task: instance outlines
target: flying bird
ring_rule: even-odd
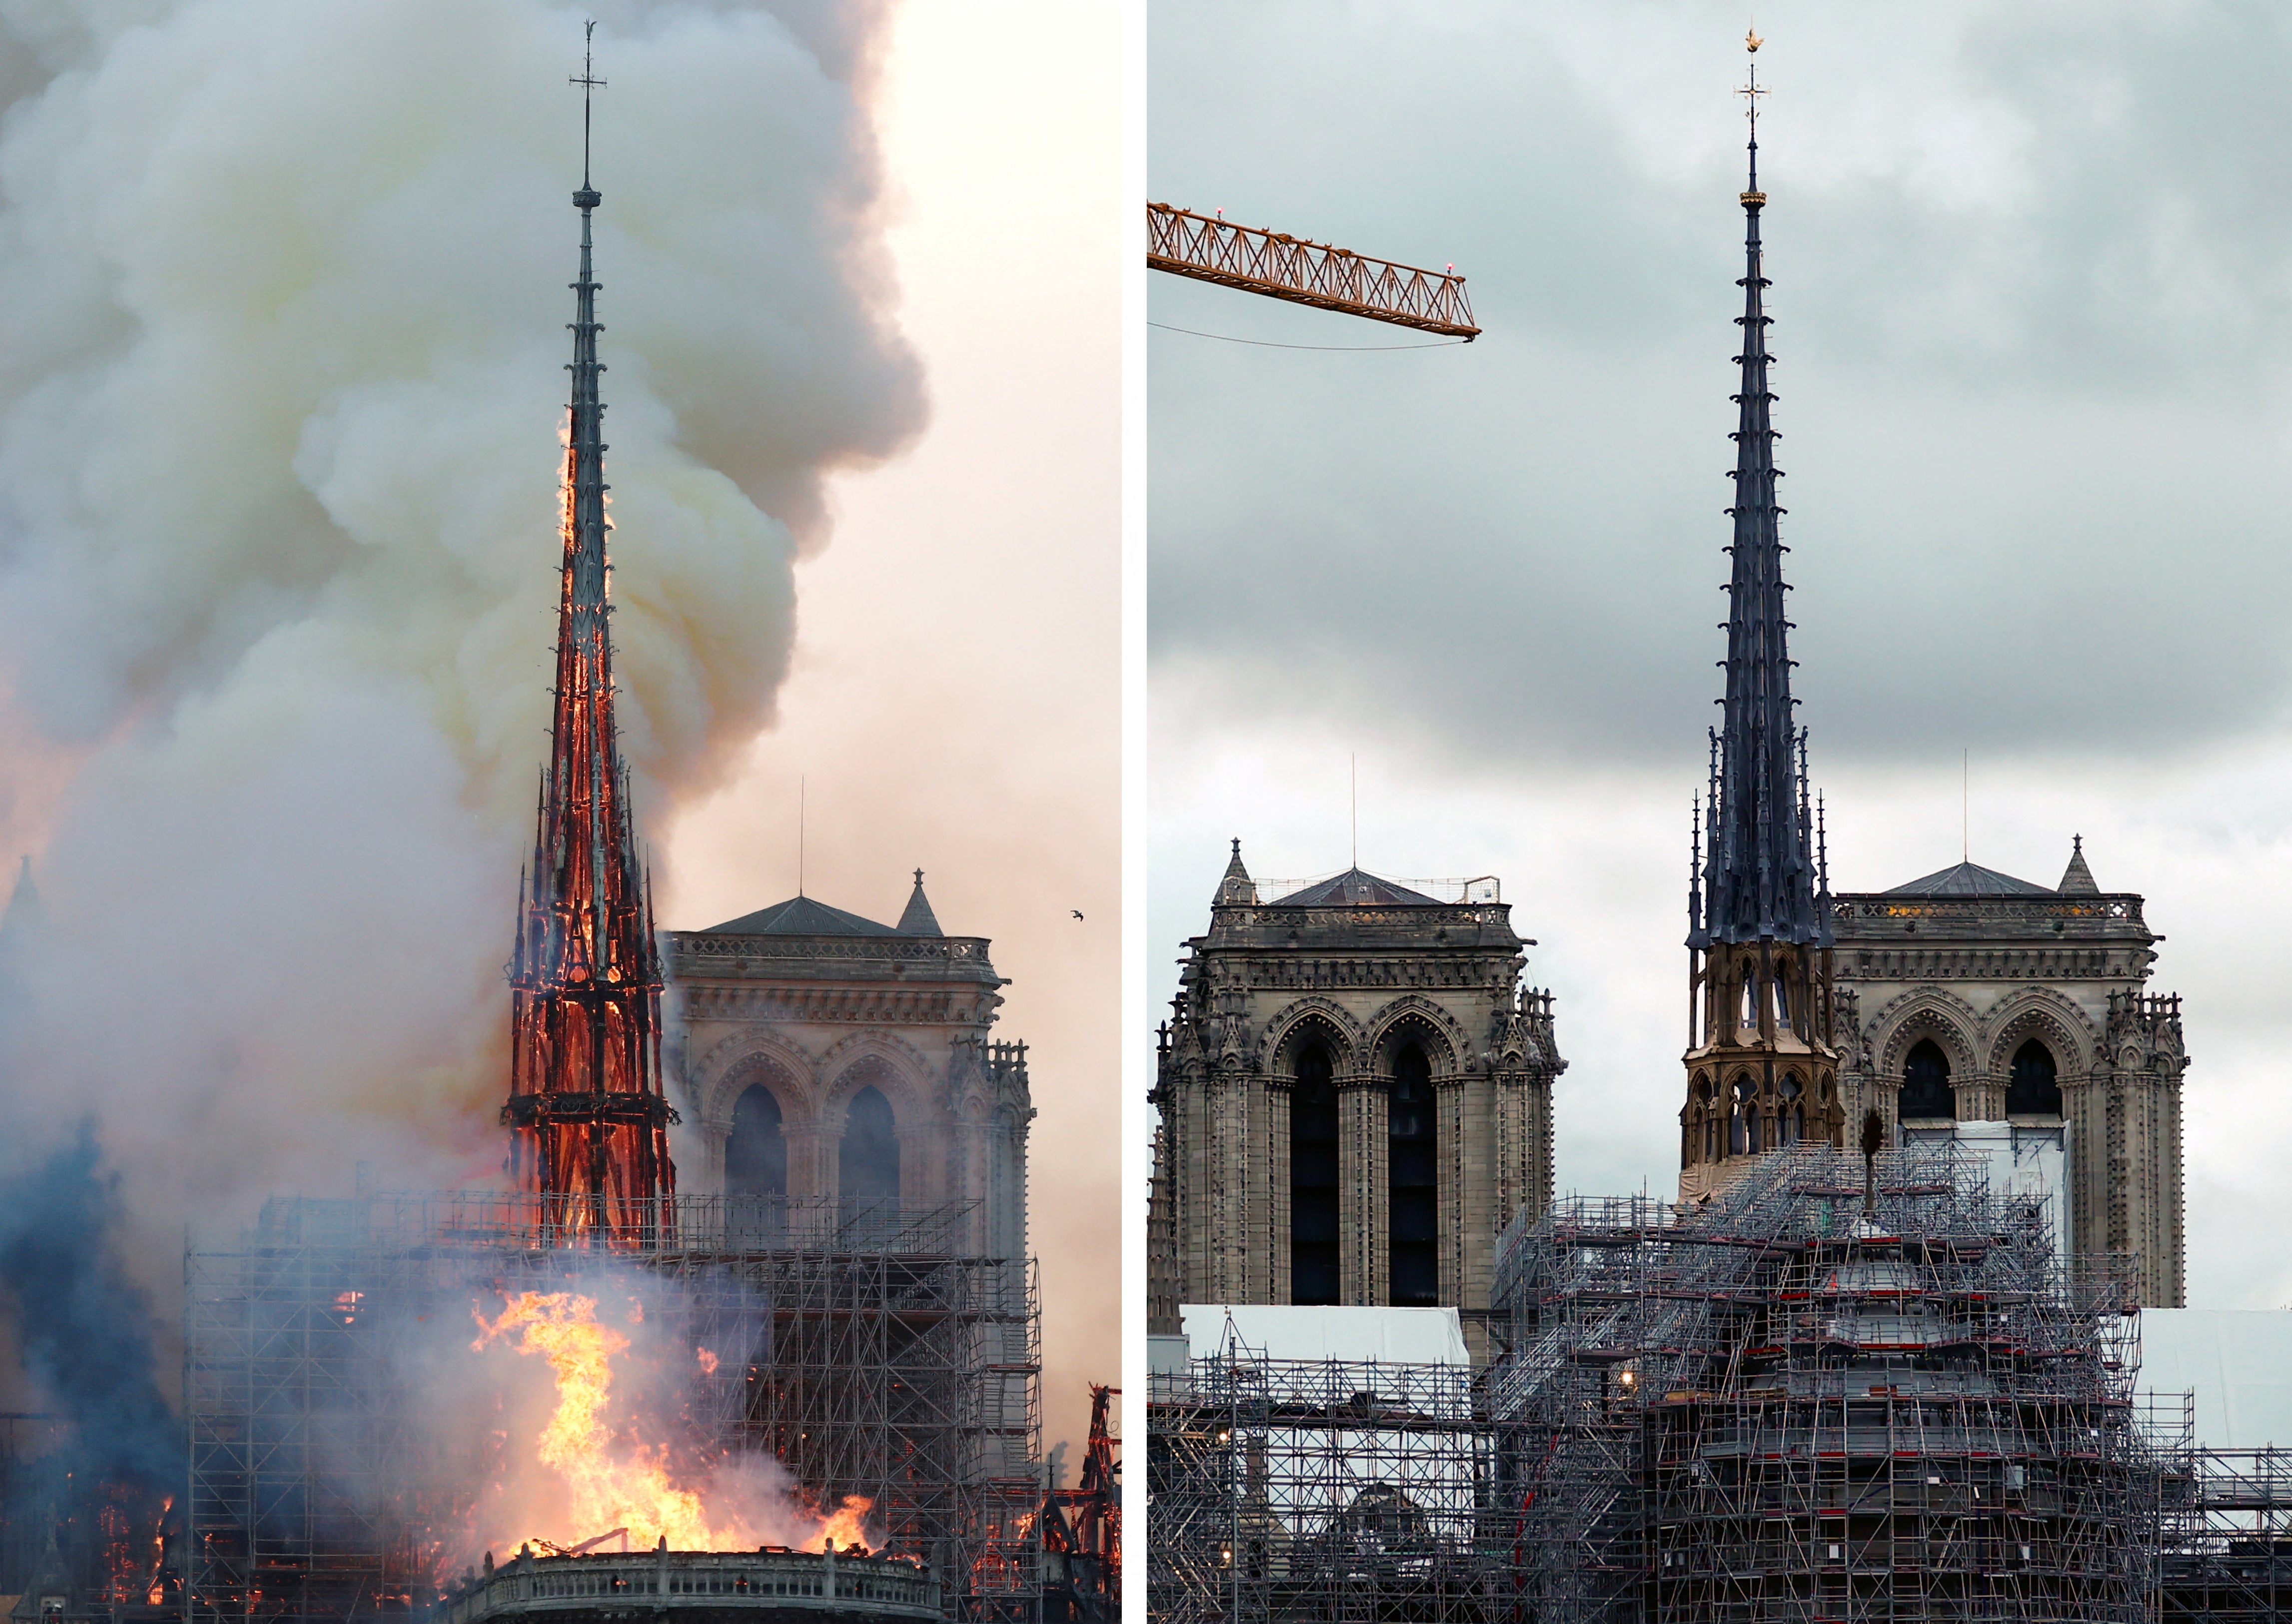
[[[1085,916],[1079,909],[1072,909],[1070,911],[1074,919],[1080,921],[1084,919]]]

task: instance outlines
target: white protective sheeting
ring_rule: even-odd
[[[1150,1335],[1147,1339],[1150,1376],[1182,1376],[1187,1372],[1190,1360],[1190,1348],[1185,1336]]]
[[[1195,1357],[1211,1353],[1224,1344],[1229,1314],[1243,1345],[1271,1359],[1368,1361],[1466,1366],[1470,1361],[1455,1308],[1187,1305],[1181,1308],[1182,1330]]]
[[[2005,1197],[2045,1200],[2056,1257],[2070,1256],[2069,1194],[2070,1175],[2065,1130],[2058,1125],[2026,1119],[2020,1121],[1961,1121],[1940,1130],[1905,1129],[1905,1139],[1911,1142],[1953,1140],[1960,1150],[1978,1157],[1985,1164],[1992,1193]]]
[[[2136,1386],[2141,1392],[2164,1394],[2192,1390],[2197,1443],[2215,1449],[2244,1449],[2272,1445],[2292,1448],[2292,1312],[2149,1309],[2141,1313],[2142,1368]]]

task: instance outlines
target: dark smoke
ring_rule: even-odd
[[[144,1294],[131,1278],[117,1248],[117,1177],[103,1173],[93,1121],[83,1119],[73,1137],[24,1176],[9,1181],[0,1205],[0,1287],[12,1301],[21,1362],[63,1430],[65,1455],[82,1479],[123,1480],[153,1489],[175,1483],[182,1471],[182,1425],[154,1381],[157,1324]]]

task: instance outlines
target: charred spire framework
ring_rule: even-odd
[[[603,1240],[657,1234],[675,1183],[666,1129],[678,1117],[664,1095],[660,1055],[662,975],[649,884],[633,832],[628,771],[619,754],[615,717],[601,423],[592,214],[602,199],[588,177],[589,93],[601,85],[584,58],[584,180],[572,197],[581,224],[563,503],[563,545],[551,757],[540,778],[534,853],[521,894],[518,937],[509,972],[512,990],[512,1083],[501,1119],[514,1131],[509,1171],[521,1188],[561,1200],[568,1226]]]

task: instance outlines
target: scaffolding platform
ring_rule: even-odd
[[[1470,1369],[1454,1364],[1270,1359],[1234,1337],[1181,1371],[1153,1377],[1149,1409],[1150,1597],[1157,1624],[1323,1620],[1475,1620],[1485,1618],[1492,1555],[1484,1547],[1483,1504],[1492,1453],[1491,1430],[1475,1403]]]
[[[1702,1203],[1571,1200],[1505,1237],[1495,1293],[1507,1344],[1488,1375],[1489,1401],[1500,1418],[1495,1496],[1517,1540],[1510,1601],[1520,1615],[1559,1624],[1623,1620],[1702,1624],[1785,1619],[1884,1620],[1895,1624],[2074,1618],[2136,1624],[2149,1616],[2164,1484],[2186,1443],[2150,1431],[2131,1400],[2139,1325],[2124,1260],[2056,1260],[2043,1199],[1994,1194],[1980,1165],[1948,1146],[1881,1152],[1867,1184],[1861,1159],[1809,1144],[1758,1158],[1732,1185]]]

